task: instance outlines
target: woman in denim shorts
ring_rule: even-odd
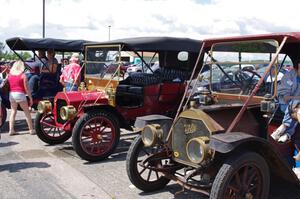
[[[26,76],[24,73],[25,67],[23,62],[21,61],[16,61],[13,65],[8,76],[9,90],[9,98],[11,106],[11,113],[9,123],[9,135],[16,135],[19,133],[15,132],[14,125],[18,104],[22,108],[24,112],[26,117],[26,121],[28,125],[30,134],[35,134],[34,130],[33,129],[32,121],[30,113],[29,108],[33,103],[32,97],[30,91],[28,87],[28,81]],[[26,94],[29,98],[29,106],[27,101]]]

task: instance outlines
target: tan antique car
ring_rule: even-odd
[[[163,116],[153,115],[137,118],[136,127],[143,128],[141,135],[137,137],[131,146],[127,156],[127,171],[130,181],[138,188],[147,192],[162,189],[172,180],[179,184],[185,189],[202,193],[212,199],[242,198],[249,199],[268,199],[270,187],[275,180],[284,184],[299,185],[299,181],[292,168],[296,165],[293,156],[299,131],[295,133],[290,142],[283,144],[274,141],[269,135],[281,124],[283,114],[278,107],[277,95],[277,87],[280,82],[277,78],[278,71],[290,72],[284,69],[289,65],[295,65],[300,56],[300,32],[230,37],[204,40],[197,62],[194,69],[189,87],[186,91],[174,120]],[[256,69],[243,69],[242,65],[254,65]],[[260,75],[256,70],[264,68],[264,72]],[[265,81],[270,77],[272,81]]]

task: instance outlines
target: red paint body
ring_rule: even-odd
[[[166,114],[167,112],[176,111],[182,96],[185,88],[185,84],[181,83],[162,83],[162,84],[147,86],[144,87],[144,102],[142,106],[137,108],[126,108],[118,106],[116,107],[119,113],[121,113],[125,120],[133,120],[137,117],[152,114]]]
[[[110,106],[112,108],[119,113],[123,117],[124,121],[119,122],[127,122],[134,121],[136,117],[142,116],[150,114],[165,114],[170,113],[176,111],[182,96],[184,92],[185,87],[184,83],[171,83],[163,83],[155,85],[144,86],[144,91],[143,102],[141,106],[137,107],[124,107],[118,106],[114,107]],[[78,118],[84,113],[83,107],[94,106],[94,105],[101,106],[109,106],[108,94],[107,96],[104,92],[88,91],[80,91],[76,92],[59,92],[56,96],[54,100],[53,114],[55,119],[55,125],[67,131],[70,131]],[[71,105],[75,107],[77,112],[77,116],[73,120],[66,123],[62,123],[58,121],[58,116],[59,112],[58,107],[61,108],[58,104],[58,100],[65,100],[67,103],[63,105]],[[96,99],[98,99],[96,104],[95,101]]]
[[[75,91],[71,92],[61,92],[57,93],[57,94],[54,100],[53,114],[55,119],[55,125],[59,127],[64,127],[63,130],[70,130],[71,126],[72,125],[66,125],[65,128],[63,124],[58,122],[57,119],[57,113],[58,115],[60,110],[57,110],[57,104],[58,100],[64,100],[66,101],[66,105],[73,105],[76,109],[77,113],[77,117],[73,119],[72,123],[76,123],[75,122],[83,113],[83,106],[94,104],[96,99],[98,99],[96,104],[108,104],[108,101],[107,96],[104,92],[94,91]]]

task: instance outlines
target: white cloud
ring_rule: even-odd
[[[147,36],[172,36],[189,37],[199,39],[224,35],[255,34],[259,33],[272,32],[300,31],[300,21],[298,18],[298,12],[300,9],[300,2],[296,0],[242,0],[205,0],[207,1],[198,0],[127,0],[46,0],[46,36],[50,37],[72,39],[83,39],[99,41],[108,40],[108,26],[111,25],[111,38],[114,39],[126,37]],[[1,9],[0,16],[0,41],[14,36],[35,37],[42,37],[42,0],[33,0],[29,1],[21,0],[0,0]]]

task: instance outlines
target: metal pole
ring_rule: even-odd
[[[43,38],[45,38],[45,0],[43,0]]]
[[[111,26],[109,24],[108,29],[108,40],[110,40],[110,32]]]

